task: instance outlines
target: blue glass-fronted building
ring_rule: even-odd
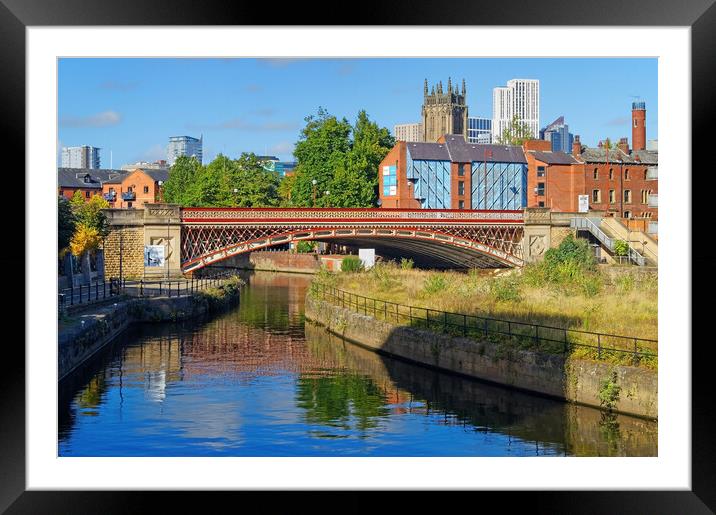
[[[398,194],[398,181],[406,180],[410,187],[406,189],[416,202],[409,203],[427,209],[463,209],[518,210],[527,206],[527,162],[521,146],[489,145],[467,143],[461,135],[446,135],[444,143],[406,143],[405,168],[404,173],[399,169],[389,177],[383,177],[382,197],[389,198],[388,193]],[[383,166],[384,175],[388,166]],[[402,206],[409,207],[403,201]],[[386,186],[393,186],[391,191]]]
[[[551,143],[551,150],[554,152],[560,152],[571,153],[574,136],[569,131],[569,127],[564,121],[564,117],[560,115],[560,117],[544,128],[540,130],[540,139],[552,142]]]
[[[488,118],[472,117],[468,117],[468,126],[467,137],[468,143],[488,144],[492,143],[492,120]]]

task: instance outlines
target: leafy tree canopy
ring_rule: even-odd
[[[61,251],[67,248],[75,230],[76,220],[69,201],[61,195],[58,199],[58,251]]]
[[[313,180],[315,180],[316,206],[355,207],[374,207],[377,196],[377,171],[379,164],[394,144],[394,139],[386,128],[382,128],[370,120],[366,112],[360,110],[355,124],[351,126],[345,118],[339,120],[320,107],[317,116],[308,116],[300,140],[296,145],[294,154],[298,161],[295,177],[290,186],[290,205],[299,206],[310,206],[314,204],[313,197],[314,191]]]

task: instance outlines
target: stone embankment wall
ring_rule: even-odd
[[[201,292],[184,297],[126,298],[110,305],[100,307],[91,314],[80,316],[80,322],[65,330],[60,331],[58,342],[58,379],[62,379],[108,343],[118,336],[132,323],[151,322],[173,322],[200,316],[210,313],[234,302],[239,299],[239,289],[223,289],[219,286],[220,296],[211,297]]]
[[[616,412],[658,419],[657,374],[652,371],[635,367],[621,366],[528,351],[506,351],[498,344],[440,334],[425,330],[396,325],[354,312],[313,297],[309,294],[306,300],[305,317],[350,341],[369,348],[421,364],[468,376],[600,408],[599,390],[601,381],[616,373],[616,382],[621,389],[619,398],[614,407]]]
[[[313,253],[294,253],[286,251],[255,251],[247,254],[241,254],[219,262],[217,266],[227,266],[254,270],[284,272],[311,273],[316,273],[320,268],[321,262],[318,256]]]

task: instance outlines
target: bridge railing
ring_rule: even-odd
[[[58,307],[61,311],[75,305],[93,303],[109,298],[114,297],[121,294],[118,283],[103,281],[98,281],[93,284],[74,286],[62,289],[58,291]]]
[[[408,219],[418,221],[446,221],[522,223],[524,215],[522,210],[503,211],[481,210],[396,209],[374,208],[182,208],[181,213],[182,221],[196,222],[221,220],[222,221],[243,221],[250,220],[261,222],[282,220],[292,222],[304,220],[321,220],[326,221],[345,220],[349,221],[366,220],[379,221],[402,220]]]
[[[325,285],[315,283],[312,290],[315,295],[338,306],[382,320],[400,325],[423,328],[447,334],[475,339],[503,340],[507,339],[517,344],[519,349],[540,351],[552,354],[569,355],[577,349],[582,349],[585,356],[592,359],[626,361],[636,366],[641,363],[654,364],[658,358],[657,352],[658,344],[657,340],[555,327],[467,314],[450,312],[415,306],[406,305],[364,296]]]

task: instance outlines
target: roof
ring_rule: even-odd
[[[412,159],[425,160],[438,160],[467,163],[474,162],[489,162],[526,163],[524,152],[520,146],[466,143],[462,135],[445,135],[446,144],[434,143],[416,143],[412,142],[406,143]]]
[[[426,160],[449,161],[450,157],[446,144],[417,142],[406,143],[410,156],[414,160]]]
[[[561,151],[554,152],[538,151],[531,151],[535,158],[540,161],[547,164],[579,164],[579,162],[571,155]]]
[[[59,187],[68,188],[94,188],[101,189],[103,183],[120,179],[127,176],[128,172],[123,170],[109,169],[64,168],[58,168],[58,183]],[[85,182],[84,178],[89,174],[89,182]]]
[[[142,171],[152,178],[156,182],[160,181],[165,182],[169,179],[169,169],[142,169]]]
[[[610,149],[608,155],[608,162],[619,162],[633,164],[658,164],[658,151],[642,150],[637,151],[633,150],[628,154],[618,149]],[[580,156],[582,160],[588,163],[607,163],[607,150],[603,148],[590,148],[584,147]]]

